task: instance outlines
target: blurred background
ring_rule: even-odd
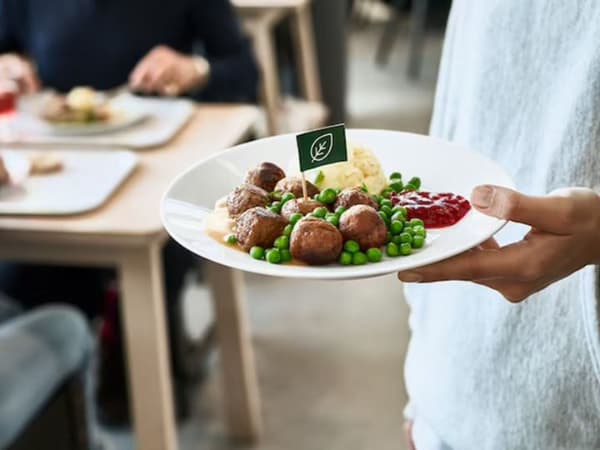
[[[168,319],[179,449],[329,450],[406,449],[402,413],[407,400],[403,382],[403,362],[409,336],[407,307],[403,299],[401,285],[394,276],[358,281],[330,282],[304,282],[245,275],[248,312],[261,401],[262,433],[254,445],[229,438],[221,400],[222,378],[210,292],[203,263],[194,262],[182,272],[182,287],[167,314]],[[295,2],[291,0],[235,0],[234,5],[235,20],[240,22],[259,68],[258,95],[249,101],[260,106],[260,114],[252,126],[252,138],[343,122],[350,128],[377,128],[427,133],[431,114],[437,73],[450,0],[317,0]],[[101,303],[96,314],[85,311],[92,351],[69,365],[80,367],[91,380],[75,397],[85,411],[83,421],[70,421],[81,429],[88,418],[91,424],[89,443],[99,449],[136,449],[129,407],[123,350],[109,349],[120,323],[118,308],[119,286],[104,279]],[[23,413],[22,423],[13,424],[16,431],[6,441],[7,448],[74,449],[67,444],[30,444],[27,435],[48,436],[61,432],[60,418],[68,413],[53,405],[56,418],[41,424],[37,423],[50,403],[39,400],[36,407],[0,405],[0,419]],[[24,301],[23,285],[39,282],[29,275],[13,278],[5,289],[6,320],[0,323],[0,352],[19,353],[22,346],[17,335],[12,347],[3,341],[2,327],[36,311],[41,303]],[[70,326],[54,325],[51,342],[73,341],[83,332],[71,321],[74,335],[62,335]],[[9,1],[0,10],[0,43],[4,30],[18,26],[7,22]],[[21,389],[7,365],[10,359],[1,357],[0,376],[10,376],[13,389]],[[300,10],[289,4],[309,4],[308,23],[297,19]],[[65,282],[47,274],[39,289]],[[70,386],[69,371],[65,370],[58,387]],[[90,288],[83,275],[80,292]],[[42,395],[57,396],[54,387]],[[0,383],[0,397],[9,395]],[[76,358],[76,350],[71,350],[70,358]],[[212,2],[197,0],[200,5]],[[212,100],[198,97],[199,102]]]

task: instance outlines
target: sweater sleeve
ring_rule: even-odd
[[[252,102],[256,101],[258,81],[258,69],[250,45],[242,33],[234,11],[228,0],[213,0],[209,2],[198,0],[193,0],[193,24],[195,36],[203,44],[211,69],[211,75],[208,83],[203,90],[194,95],[198,100],[213,101],[229,101]]]

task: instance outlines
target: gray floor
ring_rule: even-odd
[[[286,280],[247,276],[248,298],[266,431],[258,450],[403,450],[402,411],[406,398],[403,382],[402,369],[407,340],[407,309],[402,297],[402,287],[393,276],[361,281],[299,283]],[[426,132],[430,116],[440,43],[440,38],[430,38],[427,45],[421,81],[414,83],[405,79],[406,43],[400,40],[386,69],[377,68],[373,63],[375,46],[381,30],[378,25],[352,30],[350,50],[349,126],[384,128]],[[219,406],[220,390],[217,358],[208,381],[195,394],[195,416],[179,426],[181,449],[236,450],[240,448],[227,441]],[[112,432],[107,435],[116,449],[134,448],[129,432]],[[208,293],[202,286],[195,286],[187,293],[192,305],[206,305]]]

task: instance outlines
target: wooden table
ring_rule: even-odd
[[[163,229],[159,215],[160,200],[168,185],[175,176],[194,162],[244,139],[257,118],[256,108],[249,106],[204,105],[199,107],[189,124],[173,142],[162,148],[140,152],[140,165],[131,177],[103,207],[91,213],[69,217],[0,217],[0,259],[28,262],[85,265],[113,266],[117,268],[121,283],[123,322],[128,362],[131,401],[138,450],[172,450],[178,446],[174,417],[169,352],[166,329],[161,250],[167,236]],[[216,302],[215,308],[220,339],[221,361],[223,365],[226,410],[231,432],[234,436],[249,439],[257,436],[260,425],[252,349],[246,336],[244,304],[240,292],[239,274],[218,265],[209,269]]]
[[[262,70],[262,95],[267,117],[268,129],[270,134],[274,135],[282,132],[281,126],[280,91],[278,70],[273,35],[274,27],[287,17],[291,17],[292,23],[292,35],[299,74],[301,92],[306,100],[313,104],[316,114],[314,127],[322,125],[328,113],[322,102],[321,88],[315,47],[311,9],[311,0],[232,0],[233,4],[244,20],[245,28],[252,38],[256,55]]]

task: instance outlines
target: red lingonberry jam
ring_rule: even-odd
[[[455,224],[463,218],[471,208],[469,201],[461,195],[450,193],[441,193],[409,191],[404,193],[392,194],[391,199],[393,205],[401,205],[407,209],[408,219],[419,218],[424,222],[426,228],[440,228],[450,226]]]

